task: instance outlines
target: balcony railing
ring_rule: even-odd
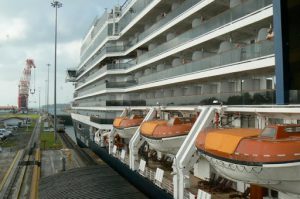
[[[106,10],[103,15],[99,18],[94,20],[92,25],[90,25],[94,27],[91,33],[91,39],[93,39],[95,35],[96,35],[103,25],[107,20],[108,18],[108,14]],[[86,42],[82,45],[81,50],[81,52],[85,51],[86,47],[90,44],[91,40]]]
[[[128,63],[120,63],[108,64],[104,66],[98,70],[89,75],[87,79],[83,82],[79,84],[78,84],[77,88],[78,87],[93,79],[101,74],[102,74],[108,71],[117,70],[125,69],[129,68],[134,64],[132,63],[126,62]]]
[[[121,45],[109,46],[107,44],[99,50],[98,53],[97,53],[84,65],[82,70],[89,70],[90,68],[98,63],[100,58],[104,56],[105,54],[110,53],[114,53],[121,52],[125,51],[125,46]]]
[[[213,105],[213,101],[217,99],[219,101],[226,105],[239,105],[243,104],[247,105],[270,104],[275,104],[276,100],[275,95],[275,91],[271,89],[265,90],[259,90],[247,91],[239,92],[241,91],[234,92],[230,92],[212,93],[183,96],[159,97],[161,98],[147,98],[146,101],[147,106],[155,105],[158,103],[162,105]]]
[[[136,1],[126,14],[120,19],[119,24],[119,32],[120,32],[137,16],[153,1],[151,0],[140,0]]]
[[[107,82],[106,84],[106,88],[125,88],[133,86],[137,84],[137,82],[135,81],[129,81],[127,82]]]
[[[214,67],[221,66],[260,57],[270,55],[274,53],[274,42],[268,40],[238,48],[230,50],[225,52],[201,59],[202,60],[192,62],[187,64],[174,67],[170,68],[166,70],[150,74],[146,76],[140,77],[138,81],[140,85],[141,84],[165,79],[178,76],[184,75],[189,73],[198,72],[204,70],[210,69]]]
[[[134,18],[152,2],[152,0],[138,0],[120,20],[117,26],[119,30],[116,32],[119,32],[123,30]],[[106,26],[102,31],[92,43],[90,46],[84,44],[84,48],[82,48],[81,63],[92,53],[107,36],[111,36],[112,35],[109,30],[108,32],[108,27],[106,24]],[[101,27],[101,26],[97,24],[104,24],[108,17],[108,14],[106,13],[98,20],[95,28],[92,33],[94,35],[98,34],[98,32]],[[112,52],[120,52],[118,51],[109,51]],[[122,51],[126,50],[123,47]],[[105,53],[110,52],[108,51],[106,52],[102,50]],[[96,56],[97,58],[100,56]]]
[[[106,106],[144,106],[146,105],[146,101],[144,100],[107,100],[106,102]]]
[[[244,16],[272,4],[272,0],[263,0],[259,1],[255,0],[250,0],[246,2],[228,10],[210,19],[202,24],[198,27],[192,29],[184,33],[169,41],[164,43],[153,50],[146,53],[138,57],[138,63],[143,62],[158,55],[175,48],[183,44],[209,32],[219,28]]]
[[[106,82],[102,84],[92,87],[80,92],[78,92],[78,97],[80,97],[88,94],[92,94],[96,92],[104,90],[108,88],[125,88],[133,86],[137,84],[137,82],[135,81],[130,81],[126,82]]]
[[[101,118],[94,116],[90,116],[90,121],[95,123],[102,124],[113,124],[114,119],[107,119]]]
[[[86,90],[79,92],[78,93],[78,97],[84,96],[85,95],[94,93],[99,91],[104,90],[106,89],[106,85],[104,84],[100,84],[102,85],[98,85],[91,88],[86,89]]]
[[[82,51],[81,58],[81,63],[90,55],[91,55],[94,50],[95,52],[95,50],[106,37],[109,36],[108,31],[108,27],[106,24],[106,26],[101,32],[90,45],[86,49]]]
[[[130,41],[128,45],[130,47],[134,45],[148,36],[152,34],[156,31],[162,27],[167,24],[175,18],[191,8],[197,4],[201,2],[202,1],[196,0],[186,0],[176,9],[173,11],[169,13],[162,19],[140,34],[138,36],[135,40]]]
[[[253,44],[243,47],[237,48],[218,54],[208,57],[202,59],[198,61],[193,62],[175,67],[170,68],[166,70],[155,73],[145,76],[139,78],[139,84],[143,84],[151,82],[159,81],[170,78],[187,74],[201,71],[209,69],[216,67],[226,67],[226,65],[261,57],[273,54],[274,52],[274,42],[272,41],[266,40],[261,42]],[[107,88],[125,88],[137,85],[138,82],[132,81],[130,82],[108,82],[91,89],[88,89],[82,92],[80,92],[78,96],[81,96],[103,90]],[[119,66],[113,65],[107,66],[111,68],[115,68]]]

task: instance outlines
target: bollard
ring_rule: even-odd
[[[65,157],[61,157],[62,165],[62,171],[65,171],[66,170],[65,166],[66,168],[66,162]]]

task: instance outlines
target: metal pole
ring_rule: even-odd
[[[47,106],[47,114],[49,114],[49,72],[50,64],[47,64],[48,68],[48,72],[47,85],[47,95],[46,93],[47,99],[46,97],[47,101],[47,103],[46,101],[47,105],[46,108]]]
[[[39,116],[41,114],[40,105],[40,87],[39,90]]]
[[[45,91],[46,89],[45,96],[45,107],[44,108],[46,109],[42,110],[46,112],[46,110],[48,115],[47,107],[47,93],[48,92],[47,90],[47,82],[49,81],[45,80]]]
[[[53,1],[51,4],[55,9],[55,47],[54,64],[54,132],[55,142],[56,144],[57,136],[57,124],[56,107],[56,73],[57,55],[57,9],[61,7],[62,5],[63,4],[57,1]]]

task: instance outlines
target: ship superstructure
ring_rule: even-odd
[[[272,30],[273,18],[272,1],[230,1],[226,0],[216,1],[131,1],[127,7],[115,7],[111,13],[106,13],[97,20],[83,41],[81,52],[81,61],[77,70],[73,108],[83,110],[87,107],[98,107],[136,105],[156,105],[157,103],[165,105],[187,105],[204,103],[214,98],[219,99],[228,104],[274,103],[274,76],[275,72],[274,45],[272,38],[267,40],[268,32]]]
[[[215,127],[224,121],[217,119],[221,114],[226,115],[226,123],[243,127],[257,127],[262,128],[262,120],[267,116],[265,109],[260,115],[256,115],[254,106],[259,105],[276,104],[276,80],[274,26],[273,15],[273,0],[128,0],[121,6],[116,6],[110,11],[105,11],[102,17],[96,19],[82,42],[80,63],[77,68],[68,70],[67,80],[74,82],[75,87],[72,116],[77,138],[81,144],[94,148],[98,147],[103,148],[107,147],[108,153],[113,157],[120,151],[119,157],[135,171],[145,167],[137,156],[141,148],[149,146],[140,134],[140,128],[136,127],[136,134],[127,135],[118,136],[112,124],[115,117],[130,118],[134,111],[146,121],[153,119],[165,119],[168,126],[168,120],[177,117],[181,122],[189,118],[195,118],[189,131],[181,142],[174,142],[187,147],[187,151],[196,149],[188,144],[186,140],[195,142],[196,136],[191,137],[191,132],[198,132],[195,128],[203,128],[209,126],[209,120],[213,119]],[[158,159],[167,158],[171,159],[171,166],[173,161],[173,173],[169,172],[169,185],[158,176],[158,185],[163,188],[175,198],[182,198],[187,192],[180,191],[189,187],[184,176],[187,173],[175,174],[183,171],[174,169],[183,163],[174,161],[175,156],[184,160],[185,149],[179,146],[173,153],[165,154],[165,152],[174,149],[168,148],[163,151],[156,150]],[[239,113],[242,107],[223,110],[222,108],[208,109],[199,105],[210,105],[214,103],[225,105],[253,105],[253,107]],[[197,165],[190,163],[194,167],[195,175],[208,180],[211,176],[199,170],[199,160]],[[165,141],[155,140],[153,145],[158,146]],[[207,161],[204,169],[211,171]],[[278,115],[274,118],[283,118]],[[140,162],[140,168],[136,167]],[[202,158],[200,162],[206,161]],[[218,114],[217,118],[214,113]]]

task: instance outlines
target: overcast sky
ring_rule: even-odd
[[[35,70],[36,75],[35,86],[37,93],[29,96],[30,106],[38,107],[39,96],[38,91],[40,88],[40,99],[41,105],[45,105],[46,94],[45,90],[46,86],[47,72],[47,63],[51,64],[50,69],[50,93],[49,102],[53,104],[54,54],[54,23],[55,9],[50,6],[51,0],[0,0],[0,94],[0,105],[17,105],[18,83],[27,58],[33,58],[37,67]],[[116,0],[59,0],[63,3],[63,7],[58,9],[58,39],[57,62],[57,103],[68,103],[72,101],[73,87],[71,83],[65,83],[65,72],[67,68],[78,66],[81,41],[96,16],[101,16],[105,8],[111,8],[120,1]]]

